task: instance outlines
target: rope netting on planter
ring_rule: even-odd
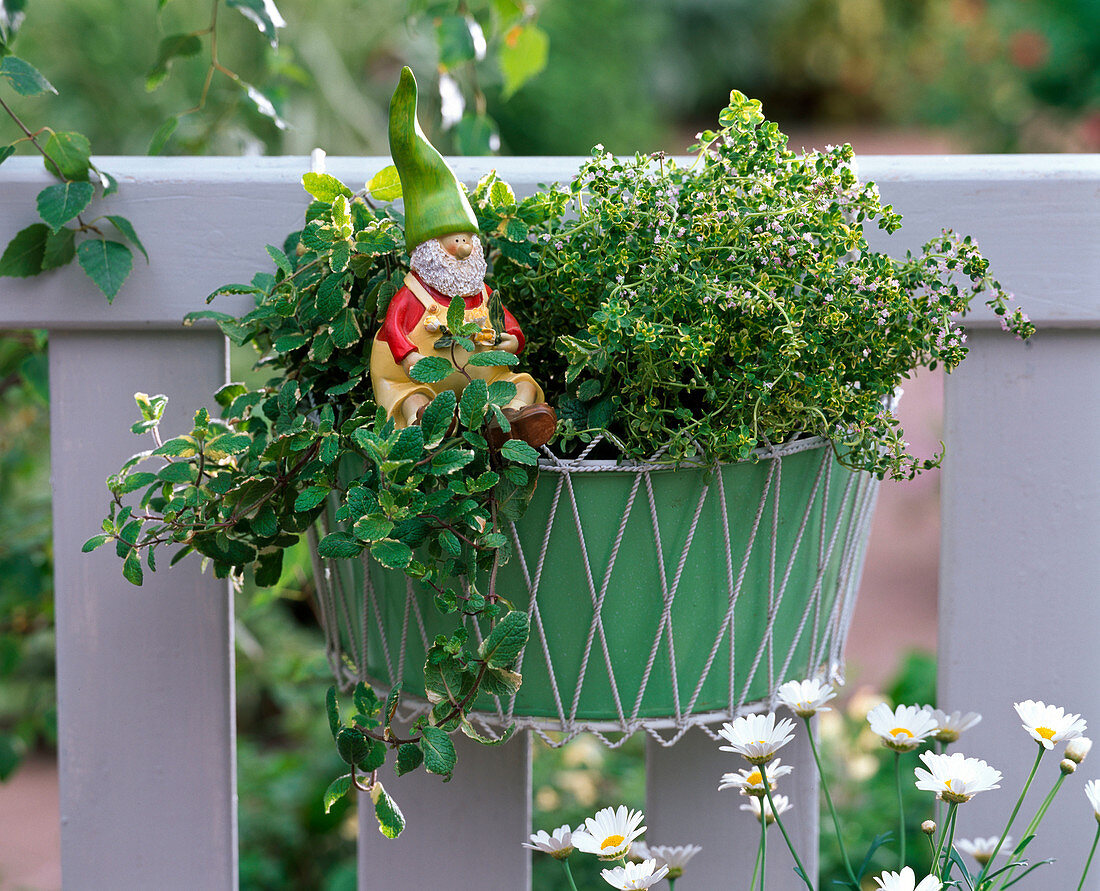
[[[513,697],[481,695],[470,718],[489,734],[511,725],[536,732],[550,745],[559,746],[585,731],[614,747],[641,728],[663,745],[673,745],[691,726],[707,727],[731,719],[772,694],[782,681],[817,675],[842,676],[844,646],[854,606],[878,481],[839,465],[827,440],[812,437],[758,453],[755,460],[709,467],[586,459],[562,459],[544,450],[538,487],[524,518],[505,527],[515,549],[497,577],[497,591],[530,616],[530,637],[518,667],[524,683]],[[412,715],[429,710],[422,685],[425,653],[437,634],[451,632],[454,618],[441,616],[419,584],[370,560],[331,560],[319,557],[313,548],[317,597],[329,660],[339,682],[347,688],[362,680],[402,686]],[[471,639],[480,642],[487,629],[467,618]]]

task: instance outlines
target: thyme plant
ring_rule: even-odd
[[[530,264],[498,264],[495,285],[529,308],[531,363],[548,370],[557,390],[563,439],[605,431],[633,459],[663,452],[669,460],[739,461],[757,449],[804,434],[831,438],[844,463],[882,475],[908,477],[941,461],[914,457],[885,401],[914,367],[956,367],[967,351],[959,319],[979,293],[1015,334],[1026,338],[1035,329],[994,278],[973,239],[945,232],[900,261],[869,249],[863,230],[869,224],[894,233],[902,217],[881,201],[877,187],[857,180],[850,145],[802,155],[791,152],[776,124],[763,119],[760,103],[735,91],[719,117],[720,130],[701,133],[688,164],[655,153],[619,160],[598,146],[571,184],[550,191],[566,208],[537,229],[538,255]]]

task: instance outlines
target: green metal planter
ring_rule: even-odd
[[[476,706],[485,727],[508,725],[565,733],[555,743],[584,730],[596,731],[611,743],[638,729],[673,730],[675,740],[690,726],[731,719],[744,705],[767,698],[783,680],[841,671],[844,642],[854,604],[877,481],[838,465],[827,442],[813,438],[782,447],[751,461],[711,468],[544,459],[538,488],[526,516],[509,530],[516,552],[498,575],[497,590],[531,615],[531,637],[522,659],[523,686],[512,701],[483,696]],[[426,647],[437,633],[453,630],[454,616],[439,616],[429,596],[401,574],[359,561],[329,561],[318,568],[320,602],[334,668],[347,684],[366,677],[387,685],[400,682],[408,694],[423,697],[422,674]]]

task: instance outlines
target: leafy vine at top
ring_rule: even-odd
[[[751,458],[753,450],[803,435],[829,436],[843,461],[881,475],[910,476],[939,461],[913,457],[884,401],[917,365],[955,367],[967,352],[958,319],[982,290],[1006,327],[1026,338],[1034,327],[1009,301],[972,240],[945,233],[902,261],[869,250],[861,227],[871,220],[892,233],[901,218],[852,172],[850,146],[796,157],[756,103],[734,91],[716,132],[701,133],[695,162],[683,167],[657,153],[621,161],[598,148],[573,181],[521,199],[491,172],[469,194],[469,212],[487,246],[492,281],[526,332],[527,365],[559,415],[557,448],[570,452],[600,436],[630,458],[717,461]],[[364,554],[411,577],[442,612],[488,617],[495,630],[475,649],[461,628],[431,648],[424,674],[435,708],[403,738],[391,728],[398,690],[385,705],[367,688],[356,692],[357,715],[346,727],[330,701],[333,734],[352,772],[333,784],[333,797],[355,786],[370,789],[384,832],[399,832],[397,812],[376,778],[387,748],[397,749],[398,774],[419,766],[448,776],[455,756],[444,733],[459,729],[479,739],[466,714],[478,691],[512,693],[522,681],[512,668],[527,635],[526,616],[496,590],[497,567],[510,556],[501,521],[521,517],[536,482],[537,452],[509,433],[519,395],[515,381],[474,378],[460,392],[433,392],[393,418],[374,399],[370,337],[408,279],[404,247],[455,229],[419,230],[391,207],[374,204],[399,196],[398,176],[388,167],[357,193],[325,173],[307,173],[302,182],[313,197],[302,229],[268,251],[277,268],[213,293],[254,294],[256,308],[239,319],[213,310],[193,313],[188,320],[213,319],[236,344],[252,344],[273,376],[258,390],[231,383],[216,394],[221,420],[200,409],[191,432],[165,440],[158,431],[165,397],[137,396],[142,415],[133,432],[153,434],[155,449],[134,455],[108,483],[113,499],[101,533],[86,542],[87,551],[113,540],[126,578],[138,585],[162,545],[176,548],[172,563],[195,551],[210,560],[219,578],[253,567],[260,585],[278,580],[283,550],[327,514],[341,526],[318,543],[321,556],[349,559]],[[478,323],[466,318],[460,300],[451,300],[431,348],[450,354],[457,370],[514,362],[504,345],[510,327],[499,307]],[[407,377],[424,384],[443,380],[448,362],[411,353]],[[162,461],[155,471],[138,469],[150,457]]]

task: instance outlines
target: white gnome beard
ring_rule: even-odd
[[[471,254],[466,259],[458,259],[447,252],[437,239],[430,239],[417,246],[410,255],[410,266],[425,283],[448,297],[465,296],[482,291],[487,265],[482,246],[478,237],[474,235]]]

